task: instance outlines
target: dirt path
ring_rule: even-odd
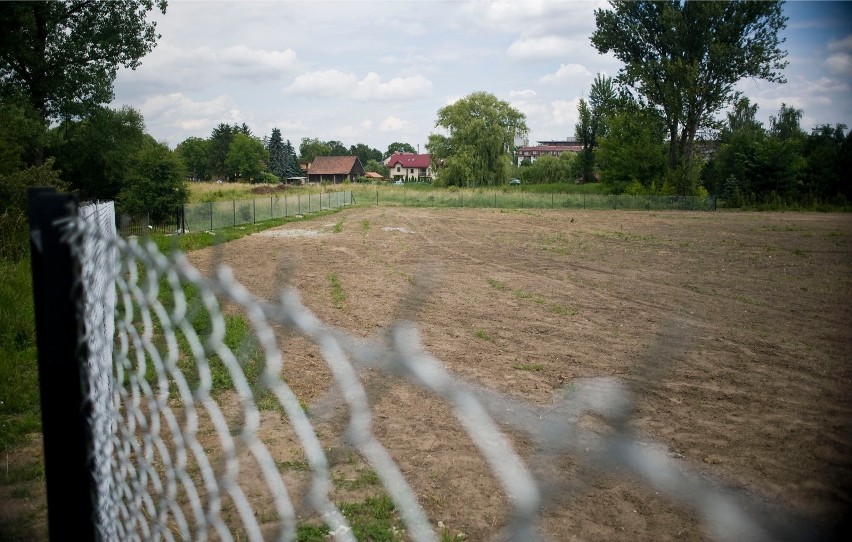
[[[432,284],[415,316],[426,348],[458,375],[531,404],[549,406],[578,378],[616,375],[629,382],[641,379],[646,358],[659,344],[661,336],[676,337],[676,347],[661,350],[663,371],[648,384],[634,411],[633,429],[665,446],[668,453],[712,477],[821,521],[837,521],[852,505],[852,364],[852,216],[819,214],[468,210],[464,209],[359,208],[250,236],[217,249],[194,252],[189,258],[204,269],[216,258],[232,266],[238,279],[257,295],[270,297],[284,280],[299,288],[305,302],[323,321],[364,337],[379,335],[400,315],[409,315],[411,292]],[[432,520],[468,534],[470,540],[484,540],[498,531],[504,520],[506,502],[486,465],[444,404],[402,383],[370,376],[369,380],[376,432],[402,468]],[[615,473],[602,474],[569,455],[556,468],[562,478],[547,480],[558,495],[545,509],[542,530],[555,540],[638,540],[699,539],[707,535],[694,513]],[[297,338],[284,336],[285,377],[313,413],[329,439],[338,425],[328,371],[316,350]],[[347,299],[337,308],[332,301],[329,275],[336,276]],[[281,457],[290,452],[274,422],[263,427],[267,438],[282,438]],[[595,431],[607,431],[605,424],[592,418],[584,422]],[[529,442],[517,441],[520,451],[530,452]]]

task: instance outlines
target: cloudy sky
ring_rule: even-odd
[[[603,2],[554,0],[386,1],[170,1],[166,15],[155,16],[161,40],[136,71],[121,70],[116,81],[114,106],[128,105],[142,111],[149,133],[173,146],[190,136],[207,137],[218,123],[247,123],[255,135],[264,136],[277,126],[297,147],[303,136],[342,141],[347,146],[361,142],[384,151],[394,140],[419,145],[423,153],[439,108],[474,91],[488,91],[526,114],[531,141],[573,136],[579,98],[586,95],[595,73],[615,75],[621,64],[611,56],[599,55],[588,40],[595,27],[594,9],[607,6]],[[760,106],[759,114],[764,123],[784,102],[804,110],[803,128],[823,123],[852,123],[852,2],[793,2],[784,5],[789,24],[784,33],[789,62],[786,85],[744,80],[742,90]]]

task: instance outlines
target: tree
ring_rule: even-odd
[[[352,155],[357,156],[362,164],[367,164],[370,160],[381,161],[383,157],[381,152],[378,149],[372,148],[367,145],[359,142],[357,145],[352,145],[349,150],[349,154]]]
[[[275,175],[280,179],[284,179],[289,176],[289,158],[279,128],[273,128],[267,146],[269,161],[268,167],[271,173]]]
[[[240,178],[246,182],[257,181],[264,169],[263,164],[266,159],[267,155],[262,143],[258,138],[247,135],[241,131],[235,134],[229,148],[226,160],[226,169],[229,176],[235,179]]]
[[[490,93],[476,92],[440,109],[435,127],[444,127],[451,135],[430,134],[427,148],[435,160],[444,160],[444,166],[440,174],[441,183],[460,186],[469,186],[483,182],[490,185],[502,184],[508,179],[511,163],[510,152],[513,148],[515,138],[528,132],[524,114],[512,108],[509,103],[499,100]]]
[[[331,140],[325,143],[329,147],[330,156],[344,156],[349,155],[349,150],[339,141]]]
[[[607,136],[602,138],[599,143],[598,160],[601,173],[601,181],[608,186],[613,193],[634,192],[662,188],[666,170],[665,148],[663,142],[664,124],[655,111],[635,105],[625,108],[611,117]]]
[[[118,110],[99,108],[83,120],[65,120],[50,132],[46,146],[47,152],[55,158],[56,168],[60,170],[62,179],[74,189],[79,190],[84,199],[115,199],[126,177],[130,160],[144,144],[154,142],[146,133],[142,115],[134,109],[125,107]]]
[[[81,0],[67,0],[63,2],[7,2],[0,8],[0,88],[4,94],[23,95],[45,120],[78,115],[113,99],[113,84],[119,67],[137,68],[142,57],[152,50],[158,37],[155,31],[155,23],[146,16],[155,8],[165,14],[166,4],[164,0],[130,0],[104,3]]]
[[[579,154],[579,160],[581,175],[583,182],[593,182],[595,170],[595,148],[597,145],[597,136],[592,111],[587,102],[581,97],[578,106],[578,122],[575,126],[575,136],[578,142],[582,145],[582,149]]]
[[[804,146],[806,161],[806,182],[810,192],[814,196],[827,199],[841,197],[852,198],[852,185],[849,166],[852,165],[852,131],[846,134],[846,125],[838,124],[832,127],[826,123],[815,127],[807,138]]]
[[[190,137],[178,144],[175,150],[177,155],[182,159],[188,174],[191,179],[196,180],[204,180],[209,178],[211,173],[210,164],[210,153],[211,141],[202,139],[198,137]]]
[[[331,149],[328,144],[315,138],[303,138],[299,148],[299,157],[300,161],[310,163],[313,161],[316,156],[331,156]]]
[[[365,172],[373,172],[381,174],[383,177],[388,178],[390,173],[388,167],[384,165],[380,160],[371,159],[365,163],[364,168]]]
[[[590,40],[600,53],[612,53],[625,64],[618,74],[618,81],[634,89],[649,104],[661,112],[667,129],[669,142],[668,165],[670,170],[691,168],[695,136],[699,128],[709,125],[714,114],[737,97],[734,87],[742,78],[753,78],[776,82],[785,82],[781,72],[786,66],[786,52],[779,47],[784,40],[778,36],[787,24],[779,2],[730,1],[726,2],[671,1],[665,2],[611,0],[612,10],[597,9],[595,13],[597,28]]]
[[[211,170],[214,175],[227,175],[227,171],[226,162],[230,147],[232,141],[235,133],[234,129],[229,125],[221,122],[213,131],[209,139],[210,164]]]
[[[287,140],[284,146],[284,153],[286,157],[286,170],[285,168],[286,175],[282,179],[289,177],[297,177],[302,175],[297,156],[294,148],[290,142],[290,140]]]
[[[143,146],[130,161],[127,175],[117,199],[118,205],[122,212],[133,213],[148,213],[153,220],[158,221],[166,217],[187,201],[189,191],[186,185],[186,172],[181,159],[164,144],[153,142]]]
[[[398,142],[394,142],[389,145],[387,150],[382,157],[383,161],[396,153],[416,153],[415,148],[411,145],[407,143]]]
[[[576,159],[573,153],[567,152],[558,157],[547,155],[541,157],[527,167],[520,168],[519,176],[525,184],[552,183],[562,183],[572,181],[574,176],[575,170],[574,163]]]
[[[619,97],[615,89],[612,78],[607,77],[599,73],[593,82],[590,90],[588,102],[581,98],[578,107],[578,115],[579,121],[575,126],[575,137],[583,147],[580,153],[579,166],[583,182],[593,182],[595,178],[596,163],[595,158],[595,150],[598,144],[598,139],[606,135],[608,118],[619,109],[619,105],[624,105],[629,102],[628,97]]]

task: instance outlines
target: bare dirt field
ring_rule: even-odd
[[[714,480],[829,526],[847,516],[852,502],[852,304],[852,216],[835,214],[644,212],[374,208],[356,208],[253,235],[220,247],[190,253],[190,259],[204,270],[217,259],[233,267],[237,278],[258,296],[271,297],[285,280],[299,289],[303,302],[325,322],[357,336],[378,337],[401,316],[409,316],[411,293],[432,284],[414,317],[426,348],[457,375],[505,395],[544,408],[557,402],[581,378],[614,376],[628,382],[642,378],[651,352],[661,368],[636,401],[630,427],[643,438],[660,444],[672,458]],[[489,540],[505,522],[506,500],[489,469],[445,404],[406,384],[377,375],[368,375],[375,433],[394,456],[430,517],[472,540]],[[552,466],[544,485],[554,490],[542,513],[541,531],[552,540],[658,540],[707,538],[710,533],[693,510],[658,494],[631,477],[586,466],[582,458],[568,455]],[[280,338],[285,358],[285,378],[309,407],[327,447],[334,449],[343,417],[327,406],[338,393],[318,350],[294,336]],[[274,412],[266,412],[262,432],[283,464],[298,464],[298,451]],[[589,417],[583,426],[602,433],[610,429],[600,418]],[[662,336],[678,336],[677,348],[657,349]],[[530,453],[531,444],[513,433],[519,452]],[[331,276],[340,281],[335,299]]]

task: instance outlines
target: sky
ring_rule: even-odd
[[[116,80],[114,107],[129,106],[142,112],[149,134],[173,147],[190,136],[206,138],[219,123],[246,123],[257,137],[268,135],[275,126],[297,147],[303,137],[340,141],[347,147],[361,142],[384,152],[392,142],[407,142],[424,153],[429,134],[441,132],[434,127],[438,109],[476,91],[490,92],[526,115],[530,142],[573,137],[579,99],[587,95],[595,73],[616,76],[622,64],[611,55],[600,55],[589,42],[595,28],[594,11],[609,5],[599,1],[530,0],[260,1],[170,1],[166,14],[151,15],[162,38],[137,70],[121,69]],[[783,6],[789,20],[783,33],[789,64],[785,71],[786,85],[746,79],[738,88],[759,106],[758,118],[766,124],[783,103],[803,110],[802,126],[806,131],[821,123],[852,125],[852,2],[791,1]]]

